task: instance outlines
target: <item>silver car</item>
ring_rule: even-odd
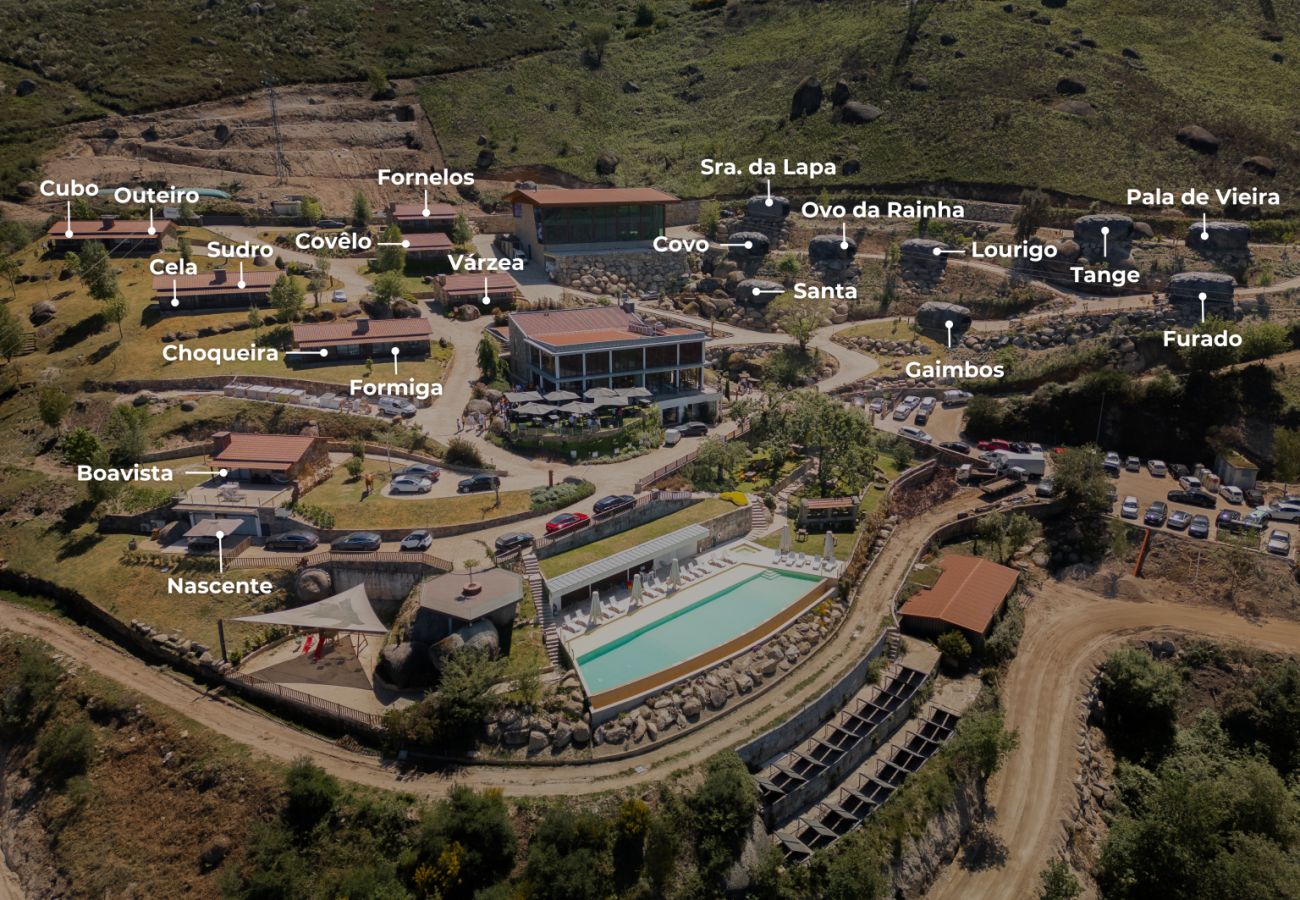
[[[1291,540],[1290,536],[1287,532],[1279,530],[1273,530],[1270,534],[1267,543],[1266,548],[1269,553],[1285,556],[1290,555],[1291,544]]]
[[[412,476],[400,476],[393,479],[390,485],[390,493],[427,493],[432,489],[433,483],[427,478]]]

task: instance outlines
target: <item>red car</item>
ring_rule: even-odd
[[[590,519],[588,515],[581,513],[561,513],[546,523],[545,530],[547,534],[556,534],[578,529],[590,525]]]
[[[977,443],[977,448],[982,451],[994,451],[999,450],[1010,451],[1010,445],[1007,441],[999,439],[982,440]]]

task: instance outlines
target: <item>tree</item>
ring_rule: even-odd
[[[1039,873],[1042,886],[1039,895],[1039,900],[1075,900],[1082,892],[1082,888],[1065,861],[1059,858],[1053,860]]]
[[[1177,670],[1169,665],[1155,660],[1148,654],[1138,649],[1126,647],[1115,651],[1103,662],[1098,680],[1098,694],[1104,705],[1104,724],[1110,741],[1123,755],[1136,759],[1160,758],[1172,741],[1176,724],[1176,706],[1181,693],[1181,682]]]
[[[955,668],[963,668],[969,660],[972,652],[971,644],[962,633],[956,630],[949,630],[940,635],[936,642],[938,648],[946,660]]]
[[[808,342],[816,330],[830,323],[833,309],[829,301],[812,298],[798,298],[791,294],[783,294],[768,305],[767,316],[769,324],[774,324],[796,340],[801,353],[806,353]]]
[[[182,262],[187,264],[191,262],[192,254],[192,245],[190,239],[185,236],[180,236],[177,241],[177,247],[180,259]]]
[[[688,799],[696,836],[696,857],[702,873],[707,879],[720,880],[734,862],[750,833],[758,802],[757,790],[744,764],[734,752],[727,751],[714,757],[708,762],[703,783]]]
[[[71,405],[71,399],[66,391],[53,385],[48,385],[42,389],[38,403],[38,411],[42,422],[50,428],[57,430]]]
[[[383,95],[389,88],[389,80],[385,71],[380,66],[371,66],[367,72],[367,82],[373,96]]]
[[[483,380],[488,383],[495,382],[501,375],[501,359],[496,340],[485,329],[477,345],[477,352],[478,364]]]
[[[59,443],[63,460],[66,464],[71,466],[92,464],[104,452],[101,443],[93,433],[84,427],[78,427],[64,435]]]
[[[364,459],[355,456],[351,456],[344,462],[344,467],[352,480],[359,479],[364,469]]]
[[[1288,484],[1300,480],[1300,428],[1278,428],[1274,431],[1273,454],[1273,464],[1274,477]]]
[[[300,214],[307,224],[315,225],[323,216],[323,211],[319,200],[313,196],[307,195],[303,195],[300,201]]]
[[[1287,328],[1277,322],[1261,322],[1250,324],[1241,331],[1242,345],[1239,349],[1240,360],[1246,361],[1269,358],[1292,349]]]
[[[643,869],[646,878],[659,896],[663,895],[676,868],[680,842],[678,823],[681,820],[662,811],[652,816],[648,827],[645,842]]]
[[[462,561],[462,565],[465,569],[469,577],[469,581],[466,586],[474,587],[476,586],[473,581],[473,577],[480,562],[478,558],[468,558]]]
[[[8,361],[22,349],[25,339],[24,333],[20,323],[14,315],[7,304],[0,304],[0,353]]]
[[[314,266],[310,270],[308,274],[308,288],[313,294],[315,308],[320,306],[321,293],[327,289],[332,282],[329,273],[330,263],[329,258],[323,255],[317,255]]]
[[[1035,189],[1023,191],[1020,198],[1020,206],[1014,218],[1015,229],[1014,240],[1018,242],[1028,240],[1034,236],[1040,228],[1048,223],[1051,213],[1050,197],[1044,192]]]
[[[37,740],[33,768],[45,781],[59,787],[71,778],[86,771],[95,753],[96,741],[94,732],[84,720],[55,718],[48,723]]]
[[[635,27],[643,28],[648,27],[654,24],[656,16],[655,10],[651,4],[642,0],[637,6],[635,11],[633,23]]]
[[[1064,515],[1073,525],[1079,536],[1078,547],[1088,553],[1095,555],[1104,552],[1109,543],[1106,518],[1110,511],[1109,484],[1101,466],[1101,453],[1095,446],[1079,448],[1069,448],[1055,457],[1053,474],[1054,498],[1064,506]]]
[[[298,833],[306,833],[328,820],[333,811],[341,792],[337,779],[314,763],[308,756],[295,758],[285,775],[286,793],[286,803],[283,813],[284,821]]]
[[[459,246],[465,246],[472,243],[474,233],[468,219],[463,211],[457,213],[457,215],[452,227],[451,236],[453,243]]]
[[[698,448],[696,458],[686,466],[684,472],[685,476],[697,490],[728,490],[734,487],[736,483],[735,469],[748,458],[748,449],[741,442],[727,442],[716,436],[710,436],[703,441]]]
[[[298,321],[302,316],[305,303],[305,297],[303,289],[293,277],[287,274],[282,274],[274,282],[269,293],[270,304],[285,321]]]
[[[1199,345],[1180,348],[1179,353],[1188,369],[1197,372],[1211,372],[1237,362],[1240,357],[1240,348],[1229,346],[1203,346]],[[1216,316],[1210,316],[1192,329],[1192,335],[1209,337],[1224,332],[1234,335],[1237,331],[1236,325]]]
[[[714,239],[721,217],[721,206],[718,200],[703,200],[699,206],[698,220],[700,231],[706,238]]]
[[[140,461],[147,449],[149,440],[146,427],[148,412],[145,406],[138,407],[126,404],[119,404],[114,407],[107,423],[106,432],[113,450],[111,455],[117,461],[130,464]]]
[[[437,895],[447,900],[466,898],[508,876],[513,866],[517,850],[517,839],[510,821],[509,811],[500,791],[493,788],[480,793],[465,785],[454,785],[446,798],[438,802],[424,817],[412,851],[404,861],[404,867],[413,873],[426,866],[432,870],[427,876],[438,889]],[[434,892],[426,890],[423,896],[435,896]]]
[[[445,659],[437,692],[429,694],[418,704],[398,710],[389,710],[384,719],[387,732],[395,742],[432,747],[460,747],[476,739],[485,717],[498,703],[498,698],[491,691],[499,676],[501,665],[486,652],[475,648],[463,648]]]
[[[406,251],[402,244],[403,238],[399,228],[394,224],[390,224],[382,233],[380,241],[381,245],[377,249],[374,265],[375,272],[403,272],[406,262]]]
[[[371,218],[371,210],[369,200],[363,192],[359,190],[354,193],[352,204],[351,223],[354,229],[362,229],[369,225]]]
[[[262,325],[262,316],[260,310],[255,306],[250,306],[249,312],[246,320],[251,328],[255,333],[255,339],[260,338],[260,329]]]
[[[613,34],[608,26],[602,24],[590,27],[583,33],[584,59],[591,68],[598,68],[602,65],[604,52]]]
[[[77,270],[82,282],[93,299],[107,302],[118,294],[116,275],[107,252],[102,243],[95,241],[88,241],[77,256]]]
[[[608,851],[609,831],[603,818],[591,811],[571,812],[565,807],[556,805],[549,808],[533,835],[523,876],[527,888],[526,895],[537,900],[603,900],[608,896],[612,873]]]
[[[395,271],[385,271],[378,274],[374,279],[372,285],[372,298],[374,303],[382,309],[388,310],[395,301],[404,298],[404,286],[401,274]]]
[[[118,295],[107,301],[104,305],[101,314],[106,322],[117,325],[119,332],[119,341],[124,339],[122,323],[128,313],[128,305],[124,297]]]
[[[16,279],[20,272],[20,266],[15,260],[8,256],[0,256],[0,277],[3,277],[9,284],[13,298],[16,299]]]

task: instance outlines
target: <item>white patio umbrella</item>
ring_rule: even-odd
[[[619,394],[630,399],[647,399],[653,396],[652,392],[647,388],[639,386],[632,386],[634,387],[616,389]]]
[[[592,589],[590,606],[588,627],[590,628],[598,624],[600,615],[600,599],[598,591]]]
[[[642,599],[643,589],[642,577],[639,572],[634,575],[631,590],[632,606],[639,607]]]
[[[782,529],[780,538],[779,551],[782,556],[791,552],[792,541],[791,532],[789,527]]]
[[[831,531],[827,530],[825,537],[822,558],[829,560],[834,559],[834,537]]]
[[[515,407],[514,412],[520,415],[529,416],[544,416],[555,412],[555,407],[545,404],[534,402],[528,402]]]
[[[558,408],[559,413],[574,415],[588,415],[595,411],[597,407],[594,403],[586,403],[575,401]]]
[[[570,391],[562,390],[555,390],[545,394],[542,399],[552,403],[560,403],[579,399],[579,395]]]
[[[596,387],[587,390],[584,395],[588,400],[604,398],[610,398],[619,396],[618,392],[613,389],[604,387]]]

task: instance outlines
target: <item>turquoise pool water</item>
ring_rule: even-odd
[[[580,656],[576,660],[591,695],[607,691],[686,661],[743,634],[779,613],[810,592],[821,577],[810,574],[763,569],[755,574]]]

